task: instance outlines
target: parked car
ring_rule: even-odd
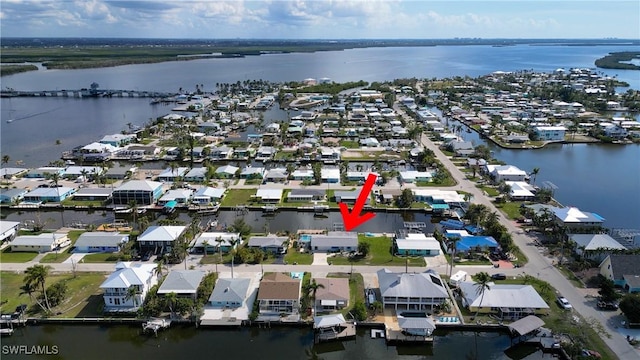
[[[572,309],[572,306],[567,299],[562,296],[558,296],[557,298],[557,302],[563,309],[568,310]]]
[[[152,255],[152,251],[149,251],[147,252],[143,255],[141,259],[142,261],[146,261],[150,260],[150,259]]]
[[[506,274],[502,273],[498,273],[491,275],[491,277],[494,280],[506,280]]]
[[[618,308],[618,304],[614,302],[612,302],[598,301],[597,306],[599,309],[604,310],[617,310]]]

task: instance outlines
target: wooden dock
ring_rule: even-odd
[[[317,329],[315,336],[316,343],[321,342],[327,341],[344,339],[351,338],[356,336],[356,324],[351,322],[346,322],[337,326],[322,328]]]
[[[387,328],[385,334],[387,343],[433,343],[433,336],[411,335],[398,330],[394,330]]]
[[[158,331],[164,329],[168,328],[171,324],[171,320],[158,318],[156,319],[151,319],[148,321],[142,324],[143,331],[144,333],[151,332],[152,332],[157,336]]]

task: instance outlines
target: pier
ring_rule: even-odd
[[[99,89],[98,83],[92,83],[90,88],[75,89],[22,91],[12,89],[8,89],[0,91],[0,97],[62,97],[85,98],[107,97],[128,98],[155,98],[154,102],[158,102],[163,101],[158,99],[166,99],[177,95],[172,93],[153,91],[114,89]]]
[[[143,332],[147,333],[151,331],[157,336],[158,331],[164,329],[168,328],[171,324],[171,320],[165,319],[155,318],[157,319],[151,319],[148,321],[142,324]]]

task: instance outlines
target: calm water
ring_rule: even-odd
[[[404,359],[473,359],[477,340],[478,359],[509,359],[514,358],[531,360],[551,357],[531,348],[521,348],[517,351],[504,354],[510,345],[509,336],[497,333],[443,332],[435,338],[434,345],[410,346],[387,346],[383,339],[371,339],[366,329],[359,329],[356,339],[340,342],[335,342],[313,345],[313,332],[308,328],[274,328],[268,329],[246,328],[235,330],[223,330],[200,328],[173,328],[161,333],[157,337],[141,335],[139,327],[111,326],[107,327],[89,326],[48,326],[33,326],[17,331],[12,337],[3,338],[2,346],[11,345],[57,345],[60,359],[106,359],[123,358],[128,359],[141,357],[157,359],[209,359],[221,356],[228,360],[261,359],[267,360],[284,359],[320,359],[331,360],[346,359],[350,360],[363,359],[379,360]],[[2,359],[29,358],[3,354]],[[88,348],[78,344],[92,344]]]
[[[608,52],[638,50],[638,47],[612,46],[539,46],[520,45],[508,47],[466,46],[400,48],[375,48],[305,54],[279,54],[238,59],[213,59],[83,70],[47,70],[2,77],[2,84],[19,90],[72,89],[86,87],[95,80],[104,88],[175,91],[180,87],[194,90],[196,84],[203,84],[205,91],[213,90],[215,83],[260,78],[273,81],[300,80],[309,77],[328,77],[335,81],[365,80],[376,81],[407,77],[426,78],[456,76],[478,76],[498,70],[506,71],[528,69],[536,71],[551,71],[557,68],[592,67],[595,60]],[[97,140],[102,136],[126,129],[128,123],[143,125],[150,119],[169,113],[171,106],[149,104],[148,99],[77,99],[13,98],[1,99],[0,152],[15,161],[22,160],[26,166],[40,166],[59,158],[62,151]],[[494,149],[497,158],[529,171],[535,167],[541,168],[536,182],[549,181],[559,187],[555,195],[562,203],[598,213],[607,219],[606,227],[640,227],[640,146],[572,145],[551,147],[536,151],[514,151]],[[598,70],[629,82],[632,88],[640,89],[639,72],[618,70]],[[274,109],[267,112],[266,119],[286,119],[286,112]],[[7,119],[17,119],[8,125]]]

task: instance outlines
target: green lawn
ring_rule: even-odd
[[[0,254],[0,263],[25,263],[30,261],[34,259],[38,254],[37,252],[11,252],[10,247],[6,247]]]
[[[408,266],[415,266],[424,267],[426,264],[423,257],[404,257],[392,256],[391,251],[392,239],[384,236],[374,237],[368,237],[362,234],[358,236],[359,240],[370,244],[370,251],[366,258],[356,257],[350,259],[348,256],[342,256],[338,255],[330,257],[328,260],[332,265],[378,265],[401,266],[408,264]]]
[[[68,259],[72,254],[66,251],[58,254],[54,253],[50,253],[46,255],[41,259],[40,258],[40,263],[61,263]]]
[[[300,253],[299,251],[295,251],[295,249],[290,249],[286,255],[284,256],[284,260],[285,260],[287,264],[291,264],[296,263],[299,265],[309,265],[313,263],[313,255],[308,253]]]
[[[523,215],[520,214],[520,207],[523,202],[519,201],[509,201],[505,203],[495,203],[495,206],[501,210],[508,218],[514,220],[519,218]]]
[[[102,315],[97,311],[102,301],[101,291],[99,288],[100,284],[105,280],[106,275],[97,273],[80,273],[75,278],[70,274],[64,274],[48,275],[46,283],[48,287],[59,281],[66,280],[68,285],[67,298],[59,305],[51,310],[54,314],[61,313],[55,317],[64,317],[89,316],[93,317]],[[40,314],[40,307],[34,302],[32,302],[27,294],[20,295],[20,288],[23,284],[24,275],[10,272],[0,272],[0,298],[2,302],[7,301],[0,308],[1,312],[11,312],[20,304],[29,304],[28,314],[32,316]]]
[[[115,262],[119,261],[119,257],[118,254],[106,253],[97,253],[93,254],[88,254],[83,257],[81,261],[84,263],[94,263],[111,262]]]
[[[499,191],[493,187],[485,186],[476,186],[486,192],[488,196],[492,196],[493,197],[499,195]]]
[[[341,140],[340,142],[339,140],[339,144],[342,148],[343,147],[350,149],[353,149],[360,148],[360,145],[358,141],[352,140]]]
[[[350,274],[346,273],[329,273],[326,277],[333,278],[346,278],[350,279],[349,281],[350,295],[349,302],[347,307],[341,311],[342,315],[349,319],[348,313],[353,306],[357,301],[365,302],[364,295],[364,280],[362,275],[358,273],[353,273],[350,277]]]
[[[60,203],[62,204],[60,205],[67,206],[75,206],[96,207],[101,207],[105,205],[106,204],[102,201],[95,201],[97,200],[89,201],[90,200],[84,201],[70,199],[66,199]]]
[[[241,205],[246,205],[250,203],[250,199],[256,194],[257,189],[231,189],[227,191],[227,193],[221,202],[221,206],[225,207]]]

